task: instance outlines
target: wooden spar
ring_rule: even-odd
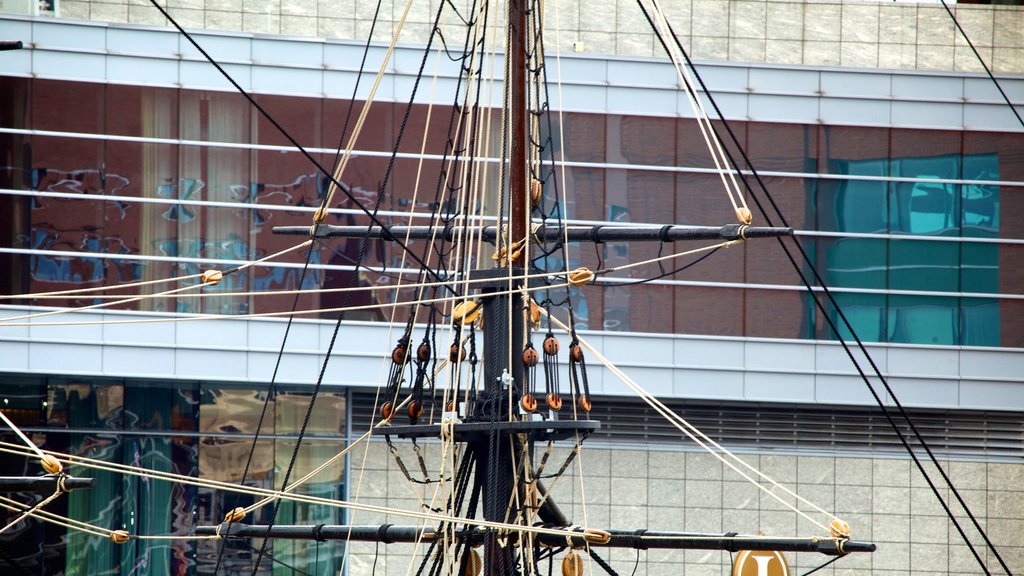
[[[528,99],[526,90],[527,80],[527,15],[526,0],[509,0],[508,24],[511,28],[509,49],[511,90],[510,109],[511,118],[510,175],[510,224],[512,245],[526,237],[527,233],[528,196],[527,169],[528,131],[527,133]],[[524,249],[511,263],[513,267],[525,268],[528,257]]]

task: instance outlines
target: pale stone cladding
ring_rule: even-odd
[[[625,529],[672,530],[717,533],[735,532],[785,536],[823,536],[822,529],[805,520],[706,453],[639,446],[618,448],[590,447],[585,443],[580,456],[560,479],[545,481],[562,510],[580,525]],[[850,555],[815,574],[859,576],[913,574],[917,576],[964,575],[983,573],[910,458],[861,457],[747,453],[740,457],[800,496],[849,522],[853,538],[878,543],[876,553]],[[1014,574],[1024,570],[1024,463],[940,461]],[[428,504],[436,486],[410,485],[384,443],[370,442],[367,449],[358,448],[351,453],[350,501],[413,510],[421,509],[420,496]],[[638,553],[634,550],[597,550],[621,574],[643,576],[719,576],[730,572],[729,552],[648,550]],[[374,574],[406,576],[413,560],[411,545],[379,546]],[[994,557],[984,549],[983,541],[953,500],[932,466],[926,467],[991,571],[1001,572]],[[352,543],[348,572],[353,576],[369,576],[375,560],[374,543]],[[794,573],[804,573],[830,558],[808,553],[788,553],[786,557]],[[409,518],[357,512],[349,520],[356,524],[416,524]],[[420,468],[408,442],[394,442],[412,475]],[[420,444],[429,470],[438,470],[440,444]],[[545,473],[552,473],[564,462],[570,447],[561,445],[554,450]],[[593,574],[604,572],[595,564]]]
[[[751,0],[661,0],[660,5],[693,58],[704,60],[865,68],[981,72],[982,67],[940,3],[890,2]],[[239,31],[262,34],[366,39],[372,26],[377,0],[167,0],[168,12],[185,28]],[[662,48],[635,2],[624,0],[549,0],[546,4],[546,41],[562,50],[604,55],[662,57]],[[1024,9],[1016,6],[951,5],[952,11],[986,63],[997,73],[1024,73]],[[136,24],[167,25],[166,19],[146,0],[61,0],[61,17]],[[425,43],[438,5],[437,0],[414,0],[399,40],[405,43]],[[388,41],[407,4],[399,0],[382,0],[380,16],[373,33],[373,40]],[[469,0],[452,0],[463,13],[469,9]]]

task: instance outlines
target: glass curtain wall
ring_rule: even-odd
[[[292,246],[296,238],[271,235],[275,225],[307,225],[326,188],[325,179],[300,153],[278,149],[287,141],[234,94],[0,77],[14,105],[0,113],[1,128],[32,129],[33,133],[0,132],[4,170],[0,171],[0,249],[0,286],[8,293],[37,292],[171,278],[265,256]],[[1017,272],[1024,230],[1006,215],[1020,210],[1024,165],[1021,134],[733,122],[731,127],[799,237],[862,339],[878,342],[1024,347],[1024,326],[1007,320],[1024,314],[1024,272]],[[613,223],[721,225],[736,219],[693,120],[567,113],[544,156],[570,162],[564,171],[544,167],[544,190],[566,197],[561,215],[577,220]],[[836,338],[803,290],[799,278],[774,241],[757,241],[720,251],[695,267],[643,284],[635,282],[667,273],[687,260],[631,268],[620,280],[573,289],[579,327],[598,330],[782,338]],[[360,253],[359,239],[328,241],[284,259],[290,266],[256,267],[227,277],[203,299],[182,296],[140,300],[120,307],[153,311],[237,314],[289,310],[294,296],[223,296],[235,291],[389,285],[398,282],[393,272],[351,268]],[[348,191],[365,205],[379,199],[388,223],[403,224],[409,211],[427,215],[451,182],[435,181],[443,161],[398,157],[389,182],[381,180],[404,112],[402,105],[382,103],[372,107],[368,130],[355,145],[359,151],[343,179]],[[348,105],[347,101],[262,95],[259,99],[324,166],[331,166]],[[692,248],[693,244],[579,243],[568,248],[569,265],[597,269]],[[388,302],[415,297],[406,290],[302,294],[296,307],[307,310]],[[447,145],[447,114],[434,110],[429,127],[424,107],[414,107],[406,127],[409,134],[427,132],[426,153],[442,155]],[[403,264],[402,251],[389,242],[370,242],[365,264],[393,270]],[[340,194],[329,223],[357,225],[367,222],[350,199]],[[82,295],[62,301],[35,301],[40,305],[90,305],[100,300]],[[349,319],[388,320],[389,309],[363,311]],[[421,139],[406,137],[401,151],[417,155]],[[755,223],[767,223],[766,215],[753,206]],[[302,263],[308,258],[313,268],[303,276]],[[411,243],[412,252],[423,253],[422,243]],[[171,285],[144,287],[151,294]]]
[[[207,479],[238,483],[269,489],[280,488],[291,465],[290,481],[295,481],[339,453],[345,446],[347,400],[344,392],[320,392],[303,442],[292,464],[297,434],[309,405],[310,393],[285,387],[268,401],[266,392],[250,387],[208,383],[0,375],[0,388],[10,416],[43,447],[100,460]],[[31,520],[22,522],[0,537],[0,573],[43,575],[126,575],[141,574],[180,575],[209,573],[219,561],[222,574],[251,574],[256,553],[247,541],[220,542],[201,540],[133,540],[122,546],[109,540]],[[229,509],[254,504],[253,497],[71,466],[69,474],[98,479],[94,489],[72,491],[47,510],[108,529],[123,529],[132,534],[168,535],[189,533],[195,525],[217,525]],[[341,567],[342,548],[339,543],[273,541],[261,566],[260,574],[291,574],[290,565],[314,566],[317,576],[335,575]],[[276,518],[278,523],[341,524],[344,516],[339,509],[282,502]],[[302,493],[340,500],[345,495],[344,462],[342,458],[298,490]],[[4,455],[0,459],[0,475],[39,475],[36,460]],[[253,513],[245,521],[264,524],[271,518],[272,504]],[[21,493],[13,496],[24,503],[40,497]],[[253,442],[262,413],[264,419],[259,441]],[[9,433],[2,440],[15,441]]]

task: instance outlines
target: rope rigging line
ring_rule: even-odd
[[[354,195],[303,146],[239,84],[198,43],[156,0],[149,1],[173,27],[179,31],[189,42],[235,89],[242,96],[297,150],[315,166],[317,170],[329,179],[332,188],[341,190],[353,205],[359,209],[375,224],[381,226],[386,225],[376,215],[371,213]],[[427,269],[426,265],[421,259],[411,252],[408,246],[398,240],[393,239],[397,246],[404,251],[409,253],[415,262]],[[329,198],[325,197],[317,213],[326,215]],[[346,151],[346,155],[351,155],[351,145]],[[440,279],[434,274],[435,279]],[[379,75],[383,73],[382,69]]]
[[[977,60],[999,93],[1005,103],[1017,120],[1020,125],[1024,128],[1024,120],[1019,113],[1000,83],[994,75],[989,66],[985,61],[945,0],[939,0],[946,12],[961,35],[972,51]]]
[[[874,373],[893,400],[901,417],[906,421],[915,438],[922,447],[946,484],[968,516],[992,553],[1006,572],[1010,573],[1004,561],[956,488],[905,410],[849,321],[822,277],[815,264],[800,242],[795,242],[795,247],[820,288],[865,357]],[[909,444],[906,438],[855,356],[846,340],[837,336],[839,343],[912,460],[979,565],[986,574],[990,574],[984,562]],[[670,24],[668,28],[676,47],[680,50],[715,110],[727,132],[772,209],[785,226],[789,224],[787,220],[743,148],[675,33]],[[781,238],[776,239],[791,265],[810,294],[833,334],[839,334],[836,324],[795,258]],[[771,218],[752,189],[743,172],[738,171],[747,189],[769,226],[774,225]],[[668,47],[661,34],[657,33],[658,40],[667,51]],[[727,150],[732,166],[738,165]],[[641,3],[641,8],[650,23],[650,17]]]
[[[584,346],[607,368],[642,399],[703,449],[748,481],[789,509],[827,532],[831,532],[830,528],[811,517],[742,471],[734,462],[746,468],[771,484],[774,488],[778,488],[794,498],[835,521],[842,522],[839,518],[795,493],[744,461],[700,431],[687,421],[673,412],[617,367],[585,340],[580,337],[579,342]],[[549,320],[568,332],[568,326],[557,318],[550,315]]]
[[[671,46],[667,45],[669,57],[673,64],[695,116],[703,138],[716,167],[726,192],[739,220],[746,224],[750,223],[751,215],[744,196],[736,179],[736,174],[729,169],[726,154],[712,124],[702,101],[697,93],[687,69]],[[652,21],[648,18],[656,35],[661,36],[663,30],[670,26],[657,0],[651,0],[657,22]],[[638,0],[639,4],[643,10],[642,0]]]
[[[388,514],[431,521],[452,522],[496,530],[528,532],[563,537],[567,534],[566,530],[537,526],[521,526],[493,521],[420,511],[416,511],[337,500],[309,495],[287,493],[282,491],[248,486],[241,486],[237,484],[142,468],[48,450],[44,451],[64,464],[158,480],[173,482],[204,488],[260,496],[270,496],[289,501],[327,506],[334,508],[358,510],[383,514]],[[15,444],[0,441],[0,453],[20,455],[30,455],[28,449]]]

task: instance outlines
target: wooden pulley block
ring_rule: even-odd
[[[559,343],[557,339],[553,336],[549,336],[544,340],[543,345],[543,349],[545,353],[549,355],[557,355],[559,348]]]
[[[744,207],[740,207],[736,209],[736,215],[739,222],[743,224],[749,225],[752,221],[752,213],[748,208]]]
[[[848,538],[850,533],[850,527],[848,523],[839,519],[833,519],[830,523],[828,528],[831,535],[836,538]]]
[[[202,284],[213,286],[218,284],[222,280],[223,276],[222,272],[218,270],[211,270],[213,269],[202,272],[201,279]]]
[[[430,360],[431,352],[430,346],[425,342],[419,345],[417,349],[417,360],[420,362],[426,362]]]
[[[480,317],[482,310],[482,306],[478,301],[472,300],[469,300],[458,303],[452,310],[452,319],[454,323],[460,323],[464,325],[472,324]]]
[[[584,412],[590,413],[592,407],[592,403],[587,395],[581,395],[577,400],[577,407]]]
[[[400,365],[404,363],[406,356],[407,352],[405,347],[401,346],[396,346],[393,351],[391,356],[392,360],[395,365]]]
[[[569,356],[571,361],[576,363],[580,363],[583,359],[583,352],[581,346],[578,344],[570,346]]]
[[[538,328],[540,324],[541,314],[540,308],[535,302],[531,300],[529,308],[529,316],[530,322],[533,328]]]
[[[583,286],[593,281],[595,277],[594,272],[585,267],[579,267],[569,273],[567,278],[570,285],[575,286]]]
[[[411,401],[407,409],[407,413],[410,419],[417,419],[422,416],[423,412],[423,408],[419,401]]]
[[[520,404],[521,406],[526,412],[531,413],[535,412],[537,408],[537,401],[535,397],[531,394],[527,394],[521,397]]]
[[[482,569],[482,560],[478,552],[477,552],[471,548],[467,548],[464,556],[465,560],[463,564],[464,569],[461,576],[476,576],[480,574]]]
[[[466,351],[464,347],[459,347],[457,343],[453,343],[450,348],[449,355],[449,362],[453,363],[457,363],[465,360],[466,355]]]
[[[393,406],[391,402],[386,402],[381,408],[381,417],[385,420],[390,420],[394,414]]]
[[[63,466],[54,456],[47,454],[40,459],[40,464],[45,471],[50,474],[57,474],[63,471]]]
[[[562,565],[562,572],[563,576],[583,576],[583,562],[582,557],[573,550],[570,550],[568,554],[563,558]]]
[[[562,406],[562,398],[557,394],[552,393],[547,395],[546,400],[549,409],[556,411],[560,410]]]
[[[225,514],[224,522],[240,522],[245,518],[246,514],[245,509],[241,507],[237,507]]]
[[[528,345],[523,352],[522,359],[523,365],[529,368],[536,366],[539,362],[539,355],[535,348],[531,345]]]

